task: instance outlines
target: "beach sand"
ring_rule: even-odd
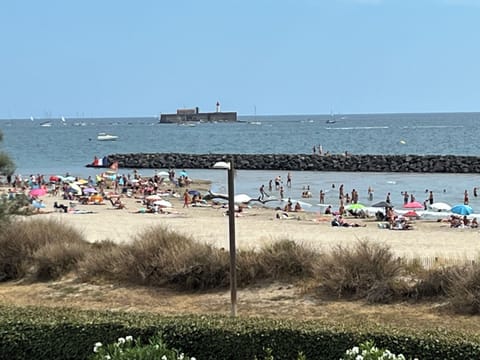
[[[276,210],[259,207],[252,207],[245,210],[235,221],[237,248],[244,249],[259,248],[281,239],[288,239],[311,246],[320,251],[327,251],[335,245],[349,246],[355,244],[360,239],[388,245],[397,257],[420,258],[429,263],[436,258],[460,261],[476,259],[480,253],[480,229],[451,229],[448,224],[431,221],[414,221],[414,230],[398,231],[379,228],[376,220],[347,219],[348,221],[365,224],[365,227],[332,227],[330,223],[331,217],[312,213],[291,213],[289,219],[276,219]],[[43,213],[29,218],[54,219],[78,229],[88,241],[94,242],[108,239],[118,243],[131,242],[136,236],[149,227],[161,225],[180,233],[190,236],[197,241],[209,243],[220,248],[229,249],[228,228],[228,219],[223,208],[203,207],[193,207],[183,208],[183,199],[167,198],[173,205],[172,214],[135,213],[142,207],[139,199],[121,197],[126,209],[115,209],[107,199],[104,205],[76,205],[76,209],[92,213],[76,213],[53,212],[54,201],[67,205],[70,201],[48,195],[41,198],[46,205]]]
[[[396,231],[379,228],[374,220],[348,220],[362,222],[366,227],[351,228],[331,227],[330,217],[311,213],[291,213],[291,219],[283,220],[277,219],[275,209],[249,208],[235,222],[237,248],[244,249],[258,248],[281,239],[289,239],[312,246],[320,251],[327,251],[335,245],[352,246],[362,239],[388,245],[396,256],[417,257],[431,264],[433,259],[462,261],[476,259],[480,249],[480,232],[474,229],[452,229],[445,223],[415,221],[414,230]],[[166,288],[154,288],[103,283],[82,283],[73,275],[63,279],[51,282],[9,282],[0,284],[0,304],[23,306],[69,307],[84,309],[157,312],[166,315],[191,314],[230,314],[230,293],[228,289],[218,289],[208,292],[185,293]],[[343,323],[349,320],[376,323],[397,324],[398,326],[444,328],[478,332],[478,321],[473,317],[453,317],[437,311],[438,303],[418,303],[413,305],[409,302],[396,303],[388,305],[365,306],[364,301],[330,301],[313,296],[306,284],[274,283],[263,285],[257,284],[238,290],[238,310],[240,316],[257,316],[288,318],[297,320],[312,319]],[[64,199],[47,195],[42,197],[47,207],[39,215],[26,217],[26,222],[35,219],[53,219],[77,229],[90,241],[112,240],[116,242],[129,242],[144,230],[152,226],[162,225],[201,241],[228,249],[228,217],[221,208],[184,208],[181,199],[170,199],[177,214],[147,214],[135,213],[142,205],[135,199],[122,197],[127,209],[114,209],[108,200],[105,205],[77,205],[76,208],[91,213],[77,214],[52,211],[54,201],[68,205]]]

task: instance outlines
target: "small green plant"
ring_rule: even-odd
[[[95,343],[93,350],[94,353],[90,359],[93,360],[114,360],[127,359],[150,360],[154,360],[158,359],[163,360],[197,360],[193,357],[188,357],[174,349],[169,349],[163,342],[160,336],[156,336],[150,339],[149,344],[142,344],[138,339],[134,340],[132,336],[126,336],[125,338],[121,337],[118,339],[116,343],[105,345],[105,346],[100,342]]]
[[[397,355],[393,354],[389,350],[381,349],[376,347],[373,341],[367,341],[356,347],[356,346],[352,348],[347,350],[344,356],[341,360],[406,360],[405,356],[401,354]],[[417,358],[413,360],[418,360]]]

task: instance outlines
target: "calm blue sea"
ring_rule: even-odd
[[[243,116],[238,123],[202,123],[194,127],[171,124],[159,124],[157,117],[94,119],[90,118],[52,119],[52,127],[43,127],[39,124],[46,120],[14,119],[0,120],[0,129],[4,136],[0,149],[8,153],[17,164],[17,173],[27,175],[32,173],[61,174],[68,172],[73,175],[86,176],[95,174],[100,171],[84,167],[94,158],[114,153],[167,152],[203,153],[311,153],[314,145],[332,153],[375,154],[430,154],[479,155],[478,142],[480,135],[480,113],[432,113],[428,114],[297,115],[287,116]],[[314,196],[309,202],[316,206],[320,189],[327,191],[327,201],[337,205],[338,186],[342,183],[349,193],[354,187],[360,194],[360,201],[366,203],[367,190],[370,185],[375,191],[374,201],[384,200],[387,192],[391,192],[394,204],[402,202],[401,191],[413,192],[418,200],[423,201],[426,197],[425,190],[434,190],[435,200],[453,204],[462,202],[464,189],[469,190],[472,206],[480,211],[480,201],[473,197],[472,188],[480,185],[479,175],[470,174],[447,174],[355,173],[293,172],[293,186],[284,193],[298,200],[304,186],[309,185]],[[283,171],[238,171],[236,179],[236,193],[244,193],[257,198],[259,186],[280,174],[285,180],[287,173]],[[225,191],[226,173],[220,170],[189,169],[190,177],[212,179],[214,190]],[[99,132],[107,132],[119,136],[118,141],[107,142],[97,141],[96,137]],[[153,174],[154,169],[141,170],[146,175]],[[334,119],[336,123],[325,123],[330,119]],[[128,168],[119,170],[128,174]]]

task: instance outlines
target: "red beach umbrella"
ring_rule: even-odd
[[[417,218],[418,216],[418,214],[413,210],[412,210],[402,215],[405,217]]]
[[[36,188],[34,189],[33,189],[29,192],[30,196],[42,196],[46,194],[48,192],[45,189],[41,188]]]
[[[423,209],[424,207],[424,205],[417,201],[413,201],[415,202],[410,202],[408,203],[403,206],[405,209]]]

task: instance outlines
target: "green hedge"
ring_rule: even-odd
[[[369,339],[373,340],[377,346],[388,349],[394,353],[399,353],[424,360],[433,359],[469,359],[480,358],[480,335],[452,333],[445,330],[414,332],[407,329],[394,329],[362,324],[336,325],[316,321],[296,322],[292,321],[254,318],[236,318],[213,316],[170,317],[140,313],[134,313],[82,311],[65,309],[27,308],[0,306],[0,357],[7,359],[86,359],[92,354],[94,342],[100,341],[105,344],[115,342],[118,337],[130,335],[136,339],[140,338],[146,341],[158,332],[163,333],[166,344],[198,359],[246,359],[263,358],[268,348],[272,349],[275,359],[296,359],[298,352],[302,351],[308,359],[339,359],[347,349]]]

